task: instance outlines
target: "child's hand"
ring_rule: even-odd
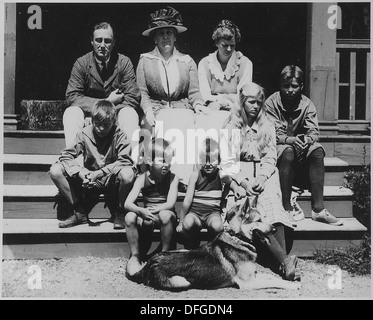
[[[79,178],[83,181],[87,179],[86,176],[91,172],[87,169],[85,168],[78,173]]]
[[[150,220],[157,223],[159,222],[159,220],[158,216],[153,214],[150,210],[149,208],[142,208],[140,212],[140,216],[145,220]]]
[[[83,169],[85,170],[81,170],[78,175],[79,177],[82,181],[82,185],[84,188],[88,188],[89,186],[90,179],[89,181],[88,176],[90,172],[88,169]]]
[[[100,170],[95,170],[97,171],[92,171],[89,173],[88,173],[87,177],[90,181],[91,183],[95,182],[98,178],[102,176],[102,171]]]
[[[176,228],[176,232],[180,233],[182,231],[183,227],[183,222],[181,221],[179,221],[179,223]]]
[[[303,135],[297,135],[295,138],[294,145],[296,149],[303,150],[307,148],[309,140],[310,139]]]
[[[242,187],[241,186],[237,187],[234,191],[234,196],[236,200],[239,200],[245,197],[246,195],[246,190]]]

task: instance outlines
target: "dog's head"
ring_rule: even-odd
[[[269,240],[268,235],[269,235],[273,234],[276,230],[271,224],[265,223],[261,221],[254,221],[256,222],[246,223],[242,224],[239,232],[238,237],[243,238],[247,241],[252,242],[255,237],[259,239],[261,241],[269,244]]]
[[[273,234],[276,230],[273,226],[267,223],[261,221],[261,217],[259,212],[257,208],[252,206],[248,197],[240,200],[237,200],[227,213],[227,220],[229,224],[228,232],[233,235],[247,242],[252,242],[255,236],[262,241],[269,242],[268,235]]]

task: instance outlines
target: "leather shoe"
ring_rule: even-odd
[[[82,224],[84,224],[88,223],[88,219],[86,214],[81,213],[77,212],[73,212],[75,213],[70,217],[64,221],[60,222],[59,225],[60,228],[67,228]]]
[[[294,281],[299,281],[300,279],[300,275],[296,272],[296,268],[298,261],[298,260],[297,256],[293,255],[288,257],[284,260],[284,261],[281,267],[282,275],[285,280]]]
[[[125,216],[123,212],[118,212],[115,217],[114,222],[113,229],[125,229]]]

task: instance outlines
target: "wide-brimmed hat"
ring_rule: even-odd
[[[159,28],[172,27],[176,29],[178,33],[181,33],[187,30],[187,29],[183,24],[182,18],[179,12],[173,8],[168,6],[168,7],[156,11],[150,14],[150,19],[148,23],[148,29],[141,34],[144,36],[149,36],[152,31]]]

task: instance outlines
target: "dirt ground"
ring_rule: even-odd
[[[315,263],[311,260],[300,260],[298,265],[301,275],[301,289],[297,290],[264,289],[252,291],[243,291],[236,288],[225,288],[214,290],[191,290],[180,292],[170,292],[157,290],[132,282],[126,278],[125,271],[127,259],[121,258],[111,258],[79,257],[81,258],[42,260],[2,260],[2,299],[18,299],[25,298],[42,299],[49,298],[62,300],[67,299],[115,299],[180,300],[226,300],[261,299],[371,299],[371,276],[354,276],[332,266]],[[268,269],[258,266],[258,272],[271,273]]]

